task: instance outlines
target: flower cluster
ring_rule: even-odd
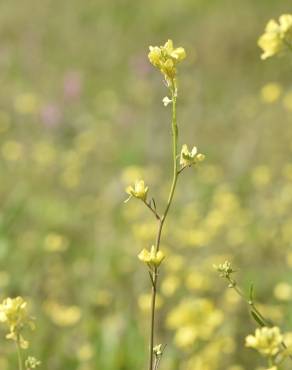
[[[186,53],[183,47],[174,48],[172,40],[168,40],[164,45],[159,47],[157,46],[149,46],[150,51],[148,55],[149,60],[151,64],[158,68],[164,76],[167,83],[170,84],[176,76],[176,65],[180,62],[186,57]]]
[[[35,369],[41,365],[41,362],[34,357],[30,356],[29,356],[25,362],[25,366],[27,370],[30,370]]]
[[[188,148],[188,147],[185,143],[182,147],[180,155],[180,165],[183,167],[191,166],[203,161],[205,159],[205,155],[200,153],[198,153],[197,147],[194,146],[190,152]]]
[[[148,188],[145,184],[143,180],[136,180],[134,186],[128,186],[126,189],[126,193],[130,195],[129,196],[127,200],[124,202],[128,202],[132,197],[138,198],[136,199],[141,199],[142,201],[146,201],[147,198]]]
[[[149,251],[147,249],[143,249],[138,255],[138,257],[141,261],[145,263],[151,267],[158,268],[161,263],[165,257],[164,253],[161,250],[157,251],[154,245],[150,248],[152,249]]]
[[[229,261],[225,261],[223,264],[215,265],[215,264],[213,265],[214,269],[216,269],[219,273],[220,277],[229,278],[230,278],[230,275],[235,272],[231,266],[231,263]]]
[[[260,353],[265,356],[269,357],[273,357],[279,353],[281,344],[283,340],[283,336],[280,331],[279,327],[273,327],[271,328],[267,327],[257,328],[254,335],[250,335],[246,337],[246,346],[255,349]]]
[[[261,56],[262,59],[266,59],[270,57],[280,53],[288,49],[292,49],[292,14],[284,14],[279,17],[279,24],[273,19],[268,22],[265,29],[265,33],[259,38],[258,42],[258,46],[263,50],[263,54]]]
[[[6,336],[7,339],[11,339],[19,344],[21,348],[25,349],[28,348],[29,343],[22,337],[21,333],[24,327],[28,325],[33,329],[34,325],[32,318],[28,316],[27,306],[27,302],[21,297],[14,298],[6,298],[0,305],[0,322],[4,323],[9,327],[9,332]]]

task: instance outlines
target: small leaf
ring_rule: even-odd
[[[255,321],[262,327],[266,326],[266,325],[263,321],[258,315],[255,311],[251,310],[251,314]]]

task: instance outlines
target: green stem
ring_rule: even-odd
[[[236,293],[251,307],[252,311],[254,311],[262,322],[266,327],[270,327],[274,325],[271,321],[267,320],[257,308],[254,302],[249,300],[244,293],[238,286],[237,282],[229,277],[227,277],[227,279]],[[283,341],[282,340],[281,345],[283,349],[287,349],[288,348],[285,342]],[[290,360],[292,360],[292,356],[290,354],[289,356]]]
[[[22,357],[20,343],[19,338],[18,336],[16,343],[17,350],[18,362],[18,366],[19,370],[23,370],[23,362]]]
[[[173,80],[170,88],[172,96],[172,146],[173,168],[173,175],[172,182],[170,190],[166,207],[162,217],[157,220],[159,221],[157,234],[155,247],[157,253],[159,251],[162,232],[165,221],[172,203],[175,190],[179,173],[178,174],[177,155],[177,145],[178,133],[176,113],[176,104],[177,100],[176,91],[175,81]],[[152,285],[151,312],[150,329],[149,354],[149,370],[154,370],[154,356],[153,351],[154,343],[155,321],[155,308],[157,292],[158,274],[157,267],[152,273],[152,279],[151,277]],[[156,364],[155,370],[159,364]]]

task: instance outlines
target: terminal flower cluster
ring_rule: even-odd
[[[283,52],[288,49],[292,49],[292,14],[284,14],[279,17],[279,23],[273,19],[268,22],[266,26],[264,34],[260,37],[258,41],[258,45],[263,51],[261,58],[266,59],[275,55]]]
[[[0,305],[0,321],[8,326],[9,332],[5,337],[19,343],[20,347],[24,349],[28,348],[29,343],[22,337],[21,333],[25,326],[30,326],[33,330],[34,326],[34,323],[32,319],[28,314],[27,307],[27,302],[21,297],[14,298],[6,298]]]
[[[148,56],[150,63],[160,70],[164,76],[166,81],[170,84],[175,77],[177,72],[176,67],[178,63],[185,59],[186,55],[185,49],[182,47],[174,48],[172,40],[168,40],[163,46],[150,46],[149,48],[150,52],[149,52]]]

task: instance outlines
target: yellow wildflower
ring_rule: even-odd
[[[271,82],[272,83],[265,84],[261,89],[260,94],[261,100],[265,103],[270,104],[275,102],[280,98],[282,91],[283,90],[281,85],[280,84]]]
[[[126,193],[130,195],[129,196],[127,200],[124,202],[126,202],[133,197],[146,201],[148,190],[148,188],[145,184],[143,180],[136,180],[134,186],[128,186],[126,189]]]
[[[41,362],[34,357],[30,356],[26,359],[25,364],[25,366],[27,370],[31,370],[36,368],[40,366],[41,364]]]
[[[270,328],[266,327],[261,328],[255,330],[255,335],[250,335],[246,337],[246,346],[258,350],[262,355],[267,356],[275,356],[279,352],[279,348],[283,340],[283,336],[280,331],[281,330],[277,327]]]
[[[138,258],[143,262],[152,266],[157,267],[161,264],[162,261],[165,257],[164,253],[161,251],[156,251],[156,249],[154,245],[153,244],[150,251],[144,249],[138,254]]]
[[[168,40],[164,45],[159,47],[157,46],[150,46],[149,48],[150,52],[149,52],[148,56],[150,63],[156,67],[161,71],[165,78],[168,83],[173,80],[176,74],[176,65],[186,57],[186,53],[183,47],[174,48],[172,40]]]
[[[30,325],[31,328],[33,328],[33,323],[31,318],[29,317],[27,309],[27,302],[21,297],[17,297],[13,299],[11,298],[6,298],[0,305],[0,322],[5,323],[9,328],[9,332],[6,336],[6,338],[18,342],[22,348],[28,348],[28,342],[24,340],[20,333],[25,325]]]
[[[205,155],[198,153],[197,147],[194,146],[190,152],[188,148],[188,147],[185,143],[182,147],[180,157],[180,165],[183,167],[192,165],[202,161],[205,159]]]
[[[258,46],[263,50],[263,54],[261,56],[262,59],[266,59],[270,57],[280,53],[284,50],[292,47],[292,15],[288,14],[285,14],[280,16],[278,24],[275,20],[270,20],[267,24],[265,29],[265,33],[259,38],[258,42]]]
[[[32,114],[37,112],[39,105],[39,101],[36,95],[32,93],[24,93],[19,95],[15,98],[14,105],[16,111],[21,114]]]

